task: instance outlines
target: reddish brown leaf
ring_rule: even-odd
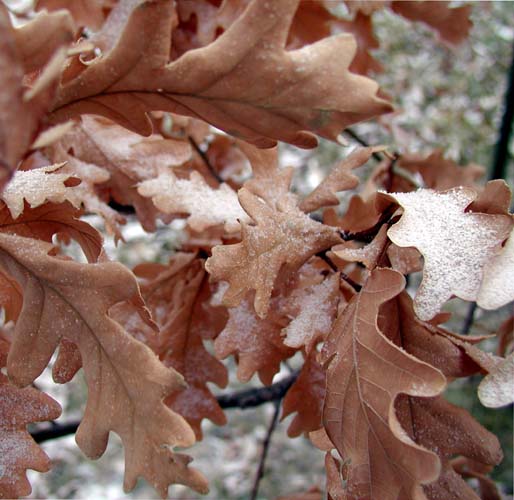
[[[200,49],[187,52],[175,61],[168,63],[173,7],[167,0],[150,2],[139,0],[115,8],[99,33],[91,39],[104,54],[81,68],[77,62],[67,71],[53,110],[53,119],[61,121],[78,114],[100,114],[141,133],[149,134],[152,128],[144,116],[145,111],[164,110],[201,118],[222,129],[262,147],[270,147],[280,140],[304,147],[313,147],[318,143],[313,133],[334,140],[346,126],[391,110],[389,103],[377,97],[377,84],[371,80],[349,73],[348,68],[355,53],[355,42],[350,35],[337,35],[295,51],[285,51],[284,44],[299,0],[276,2],[253,1],[235,23],[214,42]],[[331,57],[335,50],[342,55],[338,59]],[[323,67],[323,78],[318,74]],[[272,60],[275,64],[263,64]]]
[[[31,387],[22,389],[9,382],[7,377],[0,372],[0,398],[2,402],[0,409],[0,498],[16,498],[31,494],[31,487],[26,477],[26,470],[31,469],[46,473],[50,468],[50,460],[40,447],[36,444],[27,430],[27,425],[37,422],[57,419],[61,413],[61,406],[49,396]],[[0,339],[0,367],[5,367],[9,345],[5,340]]]
[[[380,498],[384,500],[411,497],[421,494],[421,486],[437,479],[440,471],[440,464],[436,455],[415,444],[401,426],[394,412],[395,401],[400,393],[421,396],[433,396],[440,393],[446,385],[445,379],[441,372],[401,350],[386,338],[378,328],[377,318],[381,304],[399,294],[404,285],[404,277],[395,271],[384,269],[375,269],[360,293],[354,297],[337,320],[323,350],[323,357],[327,365],[327,394],[324,405],[323,416],[324,425],[330,438],[345,461],[349,459],[346,491],[349,498]]]
[[[238,364],[237,373],[239,381],[246,382],[257,372],[263,384],[271,384],[273,377],[279,370],[281,361],[286,359],[294,354],[294,350],[284,345],[281,335],[282,328],[286,325],[288,320],[271,312],[266,318],[262,319],[255,313],[249,300],[245,299],[237,306],[229,309],[229,318],[227,324],[215,341],[215,351],[218,358],[223,359],[234,353]]]
[[[172,454],[168,447],[175,445],[187,446],[194,442],[194,434],[185,421],[165,406],[161,399],[182,387],[184,381],[178,373],[161,365],[149,348],[132,338],[107,313],[112,305],[125,300],[142,303],[134,276],[120,264],[108,262],[85,264],[50,256],[51,245],[40,241],[4,233],[0,235],[1,267],[16,279],[24,289],[24,305],[16,325],[15,333],[7,364],[9,377],[20,386],[30,384],[44,369],[57,346],[64,336],[78,346],[81,355],[89,391],[85,413],[76,435],[77,443],[90,458],[98,458],[105,451],[110,430],[120,435],[126,451],[125,489],[129,490],[134,487],[138,476],[144,476],[164,497],[169,483],[180,482],[201,491],[206,491],[205,479],[198,472],[187,467],[189,459],[184,456]],[[132,419],[125,419],[127,412],[132,415]],[[170,459],[175,464],[170,468]],[[140,306],[141,314],[146,312]]]
[[[306,359],[297,379],[288,391],[284,399],[283,408],[282,419],[293,413],[297,412],[289,426],[287,432],[289,437],[295,437],[301,434],[317,430],[322,427],[322,412],[325,395],[326,374],[324,369],[317,361],[317,352],[313,351]]]

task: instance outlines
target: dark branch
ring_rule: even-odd
[[[356,132],[349,128],[348,128],[344,130],[345,135],[346,134],[360,144],[365,147],[369,147],[370,145],[356,133]],[[373,151],[372,156],[372,157],[379,162],[383,160],[384,158],[380,153],[374,152]]]
[[[195,151],[201,158],[207,168],[209,172],[215,180],[219,183],[223,183],[223,179],[220,177],[207,156],[201,149],[194,139],[190,136],[188,136],[188,140]]]
[[[298,375],[298,371],[289,376],[269,386],[254,388],[236,392],[231,394],[218,395],[217,400],[221,408],[225,409],[236,408],[245,409],[259,406],[265,403],[282,399],[287,391],[295,381]],[[75,433],[81,421],[77,421],[66,422],[62,424],[58,423],[54,423],[51,428],[37,429],[31,432],[33,439],[38,443]]]
[[[265,464],[268,451],[271,440],[272,435],[276,427],[278,420],[280,409],[280,400],[275,401],[275,407],[273,415],[269,425],[267,433],[263,443],[262,451],[256,476],[249,500],[256,500],[257,498],[260,482],[264,474]]]

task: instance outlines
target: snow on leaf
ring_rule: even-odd
[[[490,408],[497,408],[514,403],[514,353],[510,353],[506,358],[502,359],[497,364],[480,383],[478,389],[478,397],[483,405]]]
[[[31,423],[56,419],[61,415],[61,406],[49,396],[31,387],[22,389],[9,382],[7,377],[0,372],[0,442],[0,498],[16,498],[30,494],[31,487],[26,477],[26,470],[31,469],[46,473],[50,468],[50,461],[48,457],[32,438],[26,428]],[[0,363],[2,367],[5,365],[9,344],[0,338]]]
[[[24,200],[28,202],[32,208],[38,207],[47,201],[58,203],[69,200],[70,189],[69,182],[73,174],[57,172],[65,165],[62,163],[25,171],[17,171],[2,193],[1,197],[9,209],[14,220],[23,212]]]
[[[89,392],[85,413],[76,435],[77,442],[87,456],[97,459],[105,451],[110,430],[120,435],[125,448],[126,461],[124,488],[129,491],[134,488],[138,476],[145,477],[164,497],[169,484],[178,482],[206,492],[205,478],[195,470],[187,467],[190,458],[170,452],[173,445],[188,446],[194,442],[194,434],[183,418],[170,410],[163,403],[163,398],[183,386],[183,379],[178,373],[163,366],[149,348],[134,339],[116,322],[108,316],[109,308],[122,300],[142,304],[136,280],[126,268],[117,263],[107,262],[88,264],[59,259],[48,254],[53,247],[45,242],[8,234],[0,234],[0,266],[19,282],[24,291],[24,304],[16,325],[14,336],[7,363],[9,377],[20,386],[28,385],[43,371],[60,341],[65,337],[79,348]],[[140,308],[142,316],[148,315],[146,309]]]
[[[386,338],[377,325],[377,317],[382,304],[400,293],[404,285],[404,277],[392,269],[374,269],[361,292],[355,296],[337,319],[333,329],[324,346],[322,354],[327,370],[327,391],[323,412],[324,427],[344,461],[348,461],[348,481],[346,487],[348,498],[379,498],[383,500],[396,500],[400,498],[422,498],[421,485],[436,480],[440,471],[440,462],[435,454],[415,444],[400,425],[394,411],[394,405],[399,393],[427,397],[438,395],[445,387],[447,381],[440,371],[408,354]]]
[[[173,4],[167,0],[121,2],[113,10],[100,32],[90,39],[102,51],[102,55],[82,66],[71,65],[53,108],[53,120],[63,121],[78,114],[100,114],[143,134],[150,134],[151,126],[144,113],[153,110],[163,110],[200,118],[225,131],[262,147],[271,147],[279,140],[304,147],[316,147],[317,140],[313,133],[334,140],[342,130],[352,124],[392,110],[390,104],[377,96],[378,86],[374,81],[351,73],[348,69],[357,47],[352,36],[345,34],[336,35],[294,51],[284,50],[286,39],[299,0],[287,0],[277,2],[253,1],[236,21],[218,38],[206,47],[188,51],[176,60],[169,63],[173,13]]]
[[[477,197],[475,191],[468,188],[456,188],[441,193],[427,189],[409,193],[395,193],[391,195],[403,207],[404,212],[399,222],[389,228],[388,235],[393,242],[402,247],[414,246],[422,253],[424,260],[423,280],[417,292],[414,303],[416,313],[421,319],[428,320],[437,314],[444,303],[454,295],[466,300],[474,300],[478,298],[483,281],[485,264],[499,253],[502,242],[508,235],[512,227],[512,222],[509,216],[465,212],[466,207]]]
[[[230,286],[224,296],[223,303],[228,306],[236,306],[251,289],[256,291],[254,304],[257,314],[262,318],[267,314],[269,302],[275,281],[283,266],[289,271],[295,271],[313,255],[340,241],[336,230],[312,220],[297,208],[294,196],[289,193],[276,203],[276,207],[270,206],[261,198],[255,195],[246,188],[242,188],[238,194],[241,205],[252,219],[256,222],[255,226],[242,224],[242,242],[235,244],[214,247],[210,258],[206,261],[206,269],[216,280],[228,282]]]
[[[315,346],[317,342],[327,336],[331,328],[336,312],[339,299],[339,272],[321,281],[301,284],[301,287],[295,289],[287,298],[283,306],[284,310],[292,319],[288,326],[282,330],[282,335],[285,335],[284,344],[295,349],[304,348],[308,354]]]
[[[249,222],[249,218],[240,205],[236,194],[228,184],[222,183],[218,189],[211,188],[205,181],[202,175],[197,172],[192,171],[189,179],[178,179],[170,169],[161,169],[157,177],[141,182],[138,187],[138,191],[142,196],[150,197],[157,208],[167,214],[180,214],[185,213],[190,214],[186,221],[194,231],[202,231],[212,226],[224,224],[226,232],[240,231],[239,221]]]
[[[280,332],[288,320],[272,312],[264,319],[256,315],[249,300],[245,299],[237,306],[229,309],[229,318],[225,327],[214,341],[216,355],[219,359],[223,359],[234,353],[237,361],[237,376],[240,381],[247,382],[257,371],[262,383],[271,384],[273,377],[279,370],[281,361],[288,358],[294,354],[294,350],[284,345]]]

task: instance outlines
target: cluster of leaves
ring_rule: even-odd
[[[111,430],[120,436],[125,450],[125,490],[132,490],[138,477],[145,477],[164,498],[170,484],[179,483],[207,493],[207,479],[189,465],[190,457],[172,451],[202,438],[201,422],[205,417],[222,426],[227,418],[206,383],[227,386],[227,370],[220,360],[234,355],[240,381],[248,381],[256,372],[263,383],[270,385],[282,362],[301,351],[305,361],[297,379],[284,398],[283,417],[296,412],[288,431],[291,436],[306,435],[326,453],[327,489],[330,499],[479,498],[462,478],[475,477],[490,499],[496,494],[485,474],[502,459],[498,441],[464,410],[447,402],[442,395],[449,381],[477,373],[485,374],[478,393],[484,405],[495,407],[512,403],[512,320],[503,327],[500,355],[486,354],[475,345],[485,337],[460,336],[439,326],[449,318],[440,308],[453,295],[493,310],[514,299],[514,242],[509,189],[501,180],[475,186],[481,170],[475,166],[459,167],[436,152],[426,158],[407,154],[397,159],[380,146],[359,149],[337,164],[316,189],[301,200],[290,189],[293,169],[279,167],[277,140],[306,148],[317,147],[316,135],[336,141],[347,126],[393,110],[374,81],[363,75],[380,68],[369,52],[378,42],[373,38],[372,15],[376,9],[388,8],[408,19],[428,23],[448,42],[457,43],[467,35],[469,7],[451,8],[444,2],[345,1],[352,18],[341,18],[324,3],[293,0],[100,0],[90,1],[38,0],[34,18],[15,29],[6,6],[0,5],[0,172],[2,188],[0,212],[0,304],[6,314],[1,333],[0,360],[6,374],[0,375],[0,496],[14,497],[30,493],[25,469],[48,470],[49,460],[26,431],[27,423],[57,418],[59,404],[30,386],[58,351],[52,370],[55,383],[67,383],[83,367],[88,389],[86,409],[75,439],[85,454],[94,460],[104,453]],[[122,239],[120,206],[131,207],[147,232],[176,218],[185,219],[187,238],[168,264],[142,263],[132,270],[105,257],[101,234],[79,217],[85,213],[99,214],[114,237]],[[367,163],[374,154],[384,158],[343,214],[333,208],[339,204],[338,192],[357,188],[360,181],[351,171]],[[423,269],[423,279],[413,301],[405,290],[405,276]],[[88,262],[73,261],[62,249],[73,238],[80,246]],[[207,341],[214,342],[214,355],[204,346]],[[213,132],[209,124],[227,133]]]

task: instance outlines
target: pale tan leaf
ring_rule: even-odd
[[[514,402],[514,353],[511,353],[504,359],[499,362],[480,383],[478,389],[478,396],[482,404],[487,407],[494,408],[506,406]]]
[[[104,54],[80,69],[77,64],[67,72],[53,109],[53,119],[61,121],[78,114],[99,114],[115,120],[122,125],[145,134],[151,133],[150,123],[143,117],[146,111],[163,110],[200,118],[230,133],[262,147],[270,147],[280,140],[304,147],[313,147],[318,143],[313,133],[333,140],[347,126],[391,110],[390,104],[376,96],[378,85],[370,80],[347,71],[357,48],[351,35],[336,35],[295,51],[284,50],[288,31],[299,0],[272,2],[253,1],[227,31],[206,47],[187,52],[176,60],[169,63],[169,55],[173,6],[168,0],[126,2],[114,8],[101,31],[92,40]],[[334,52],[341,55],[337,58],[332,57]]]
[[[65,336],[79,348],[88,387],[88,398],[85,413],[76,435],[77,442],[87,456],[97,459],[105,451],[110,430],[116,432],[124,444],[126,465],[124,486],[127,491],[134,488],[138,476],[145,477],[164,497],[170,482],[186,484],[200,491],[207,491],[205,480],[196,470],[187,467],[189,458],[171,453],[171,446],[188,446],[194,442],[194,434],[183,418],[167,408],[161,399],[183,386],[183,379],[177,372],[162,365],[149,348],[134,339],[117,323],[108,316],[109,307],[121,301],[142,302],[134,276],[120,264],[108,262],[85,264],[50,256],[51,244],[9,234],[0,234],[0,266],[19,281],[24,290],[24,305],[17,323],[7,365],[9,377],[20,386],[30,384],[44,369],[61,339]],[[141,308],[141,314],[148,313]]]
[[[190,214],[186,221],[194,231],[202,231],[212,226],[223,224],[227,232],[236,232],[240,230],[240,221],[249,222],[249,218],[240,205],[235,191],[228,185],[222,182],[217,189],[211,188],[205,181],[202,175],[196,172],[192,172],[189,179],[180,179],[175,176],[171,169],[161,169],[157,177],[143,181],[138,186],[138,193],[145,197],[151,197],[153,202],[158,209],[167,214]]]
[[[242,224],[242,243],[214,247],[210,258],[206,261],[206,269],[216,280],[229,282],[229,287],[224,296],[223,303],[228,306],[236,306],[250,290],[255,290],[255,310],[260,317],[265,317],[269,306],[269,302],[275,281],[282,267],[290,272],[296,270],[313,255],[341,241],[336,230],[312,220],[297,208],[295,199],[291,193],[278,202],[275,208],[243,187],[238,194],[241,205],[252,219],[256,222],[255,226]]]
[[[346,486],[347,498],[379,498],[385,500],[396,500],[400,498],[423,498],[421,485],[436,480],[440,471],[440,462],[435,454],[415,444],[400,425],[394,411],[395,401],[400,393],[416,396],[435,396],[445,388],[446,380],[440,371],[408,354],[389,341],[378,328],[377,321],[380,305],[399,294],[404,285],[404,277],[397,272],[386,269],[374,269],[360,293],[355,296],[337,319],[333,329],[323,348],[323,357],[327,366],[327,394],[324,405],[323,418],[325,429],[344,461],[348,461],[348,480]]]
[[[22,214],[24,206],[24,199],[28,202],[31,208],[35,208],[43,204],[48,201],[56,203],[60,203],[66,201],[75,201],[70,194],[70,188],[69,181],[72,175],[68,173],[62,173],[61,169],[65,165],[62,163],[27,171],[17,171],[10,182],[2,192],[1,197],[9,209],[14,220]]]
[[[404,210],[401,220],[389,229],[388,236],[393,242],[402,247],[416,247],[422,254],[424,258],[423,280],[417,292],[415,300],[415,311],[420,318],[427,320],[435,316],[446,301],[454,295],[466,300],[476,300],[479,296],[484,277],[484,270],[487,263],[499,253],[502,241],[509,235],[513,224],[509,216],[485,214],[465,213],[465,208],[476,198],[476,193],[468,188],[456,188],[442,193],[427,189],[411,193],[396,193],[392,195]]]

